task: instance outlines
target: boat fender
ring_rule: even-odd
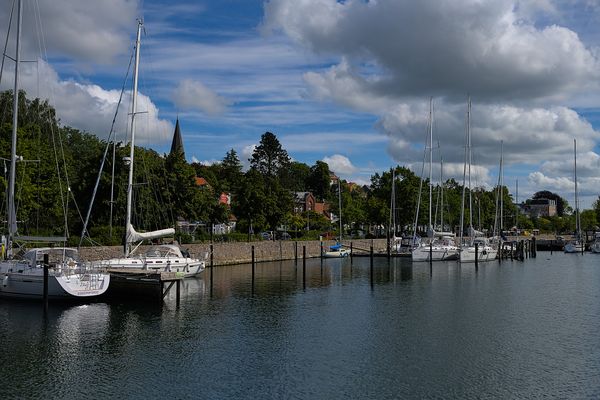
[[[3,286],[6,287],[8,282],[8,274],[6,274],[3,279]]]

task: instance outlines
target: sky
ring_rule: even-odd
[[[590,208],[600,193],[600,1],[596,0],[345,0],[268,0],[172,1],[100,0],[85,2],[74,0],[24,0],[22,58],[39,62],[22,64],[22,86],[30,96],[49,97],[62,123],[107,138],[129,64],[139,18],[145,23],[141,43],[139,117],[135,143],[165,153],[169,150],[176,118],[180,121],[187,160],[213,164],[222,159],[230,148],[235,149],[245,164],[265,131],[274,132],[293,159],[311,165],[322,159],[342,178],[368,185],[372,174],[405,164],[420,175],[428,131],[429,101],[433,98],[434,179],[439,178],[439,161],[444,160],[444,176],[463,181],[467,99],[472,98],[471,127],[474,184],[489,188],[497,184],[501,145],[504,159],[504,182],[515,196],[517,180],[521,202],[538,190],[555,191],[574,205],[574,138],[577,142],[577,173],[581,208]],[[130,82],[115,124],[119,140],[126,140]],[[0,6],[0,31],[4,42],[13,0],[4,0]],[[12,88],[12,61],[7,60],[0,88]],[[14,52],[14,31],[7,52]]]

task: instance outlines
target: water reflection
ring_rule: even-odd
[[[369,258],[308,260],[304,271],[302,260],[256,264],[253,283],[251,264],[207,269],[203,277],[182,282],[180,306],[175,305],[175,291],[168,294],[164,303],[122,301],[75,306],[51,304],[45,317],[40,304],[0,301],[1,364],[6,366],[2,377],[9,385],[0,385],[0,398],[227,398],[244,399],[267,398],[484,398],[525,398],[557,395],[570,398],[599,398],[600,366],[596,335],[600,327],[600,273],[596,258],[558,255],[519,262],[510,262],[461,265],[455,262],[413,264],[407,259],[375,258],[371,274]]]

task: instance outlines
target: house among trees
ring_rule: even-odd
[[[324,216],[329,219],[331,219],[331,216],[329,212],[329,204],[326,202],[317,202],[315,196],[310,192],[294,192],[294,212],[297,214],[307,213],[305,212],[311,211]]]
[[[552,199],[542,198],[527,200],[526,203],[519,205],[521,213],[530,217],[531,218],[548,217],[552,217],[557,215],[557,204],[556,200]]]

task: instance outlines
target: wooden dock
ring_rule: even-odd
[[[162,301],[174,285],[176,288],[176,300],[178,305],[180,301],[180,291],[181,281],[184,277],[184,273],[173,272],[151,271],[140,269],[120,269],[108,269],[107,272],[110,273],[110,284],[105,296],[107,299],[117,298],[142,301]]]

